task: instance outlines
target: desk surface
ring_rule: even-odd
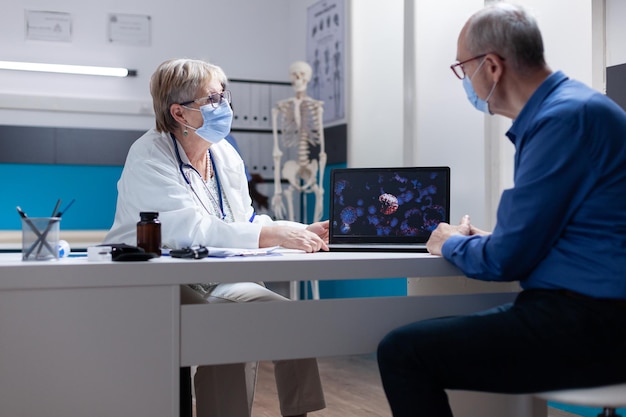
[[[21,254],[0,254],[0,290],[38,288],[78,288],[165,285],[212,282],[241,282],[243,277],[250,281],[274,281],[352,279],[398,277],[426,277],[463,275],[457,268],[441,257],[417,253],[374,253],[324,252],[309,254],[293,251],[284,251],[277,255],[221,258],[207,258],[199,260],[188,260],[163,257],[144,262],[90,262],[85,258],[65,258],[58,261],[21,261]]]
[[[372,352],[383,335],[391,329],[408,322],[437,316],[473,312],[509,301],[515,294],[471,294],[467,295],[306,301],[296,302],[180,305],[180,284],[192,282],[235,282],[246,280],[273,281],[376,278],[409,276],[428,277],[459,276],[460,271],[441,257],[412,253],[322,253],[308,254],[285,251],[282,255],[184,260],[164,257],[145,262],[90,262],[85,258],[71,258],[48,262],[22,262],[20,253],[0,254],[0,400],[3,415],[60,415],[69,417],[149,415],[156,417],[176,417],[179,409],[178,387],[179,368],[186,365],[323,356]],[[514,417],[531,414],[517,402],[508,401],[503,405],[490,399],[480,401],[481,415],[487,417],[499,415]],[[465,401],[454,412],[461,417],[472,415],[476,408]],[[494,403],[498,407],[484,411]]]

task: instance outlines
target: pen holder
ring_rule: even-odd
[[[22,219],[22,259],[25,261],[35,261],[58,260],[59,256],[58,245],[59,245],[60,217],[47,217],[35,218],[29,217]]]

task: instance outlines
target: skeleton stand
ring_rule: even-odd
[[[320,221],[322,216],[324,190],[323,185],[323,178],[326,165],[326,158],[323,127],[323,102],[306,96],[292,98],[280,101],[272,110],[272,117],[274,140],[273,156],[274,160],[274,177],[275,191],[272,200],[272,208],[277,218],[285,218],[285,208],[282,196],[281,176],[287,180],[289,184],[284,193],[287,204],[288,220],[295,221],[293,199],[295,190],[302,195],[314,193],[315,197],[315,208],[312,222]],[[287,148],[298,147],[297,160],[287,160],[280,170],[282,154],[280,142]],[[310,146],[320,145],[319,160],[310,160]],[[311,281],[313,299],[319,299],[319,287],[317,281]],[[290,297],[294,299],[298,299],[297,282],[291,282]],[[307,223],[306,204],[304,197],[303,222]],[[279,141],[278,127],[279,119],[282,127],[281,132],[281,141]]]

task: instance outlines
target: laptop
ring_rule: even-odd
[[[331,171],[329,227],[329,247],[331,251],[400,251],[427,252],[426,243],[431,233],[441,221],[449,223],[450,199],[450,167],[401,167],[399,168],[351,168],[335,169]]]

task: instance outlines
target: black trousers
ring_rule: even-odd
[[[179,417],[192,417],[193,412],[192,405],[191,380],[190,367],[180,367],[180,382],[179,389],[180,401]]]
[[[445,389],[455,389],[502,393],[529,393],[549,390],[601,385],[626,381],[626,301],[594,299],[568,292],[555,290],[528,290],[521,292],[514,303],[472,315],[438,318],[414,323],[394,330],[381,341],[378,350],[378,362],[384,388],[394,417],[452,417]]]

